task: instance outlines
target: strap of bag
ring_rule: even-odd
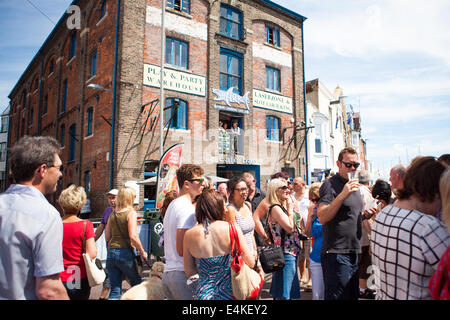
[[[229,222],[229,226],[231,246],[231,253],[233,257],[236,256],[240,256],[241,254],[241,250],[240,243],[236,228],[234,224],[235,223]]]
[[[83,252],[81,253],[86,253],[86,221],[84,221],[83,234]]]
[[[273,245],[274,241],[272,233],[272,229],[270,224],[268,221],[269,216],[273,207],[278,206],[286,213],[287,211],[284,207],[278,204],[274,204],[270,206],[268,212],[266,216],[266,223],[269,227],[270,234],[269,237]],[[283,245],[285,236],[285,231],[282,227],[281,230],[281,242]]]

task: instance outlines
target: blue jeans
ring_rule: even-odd
[[[278,298],[283,300],[294,299],[300,299],[300,290],[297,267],[297,258],[289,254],[284,254],[285,261],[285,265],[283,269],[272,273],[272,282],[269,293],[275,298]]]
[[[114,248],[108,249],[107,256],[107,260],[106,267],[107,269],[111,287],[110,294],[108,300],[119,300],[121,296],[122,288],[122,275],[126,276],[130,282],[131,287],[141,283],[142,281],[141,277],[136,271],[134,265],[134,255],[130,248],[121,248],[119,249]]]
[[[321,261],[323,273],[323,278],[325,290],[324,295],[325,300],[358,300],[359,294],[359,284],[358,261],[358,254],[356,253],[343,254],[329,253],[325,253],[321,255]]]

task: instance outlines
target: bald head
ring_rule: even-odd
[[[398,164],[391,168],[389,181],[391,182],[392,188],[393,190],[394,188],[394,192],[403,188],[403,181],[406,174],[407,166],[404,164]]]

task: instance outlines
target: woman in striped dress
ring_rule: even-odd
[[[195,214],[198,224],[186,232],[183,241],[183,257],[186,277],[190,277],[198,273],[199,278],[194,298],[198,300],[232,300],[233,296],[231,284],[231,273],[230,269],[231,257],[230,255],[231,247],[229,232],[229,224],[225,221],[225,203],[222,194],[212,189],[204,189],[197,201]],[[241,245],[244,262],[248,265],[253,268],[254,264],[254,260],[245,241],[241,230],[236,227]]]

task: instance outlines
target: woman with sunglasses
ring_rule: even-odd
[[[244,179],[239,176],[237,176],[230,179],[227,184],[227,187],[229,191],[229,203],[227,207],[226,220],[230,222],[235,222],[237,226],[239,226],[244,235],[248,247],[253,256],[255,261],[258,259],[257,250],[254,233],[255,224],[252,215],[251,204],[246,201],[248,194],[248,188]],[[259,273],[262,271],[260,264],[257,268]]]
[[[297,259],[300,252],[300,243],[299,234],[294,221],[293,207],[289,199],[290,189],[285,179],[276,178],[271,180],[268,185],[268,190],[266,199],[269,205],[268,216],[268,226],[273,239],[274,244],[283,248],[285,261],[285,265],[282,270],[276,271],[272,274],[272,282],[270,292],[274,299],[300,299],[300,289],[297,268]]]
[[[313,238],[312,250],[310,254],[310,267],[312,286],[312,290],[313,300],[324,300],[324,285],[322,268],[321,263],[321,256],[323,233],[322,225],[319,221],[317,215],[317,210],[319,203],[320,194],[319,192],[321,183],[313,183],[309,190],[309,195],[310,205],[308,209],[308,216],[305,228],[306,235]]]

